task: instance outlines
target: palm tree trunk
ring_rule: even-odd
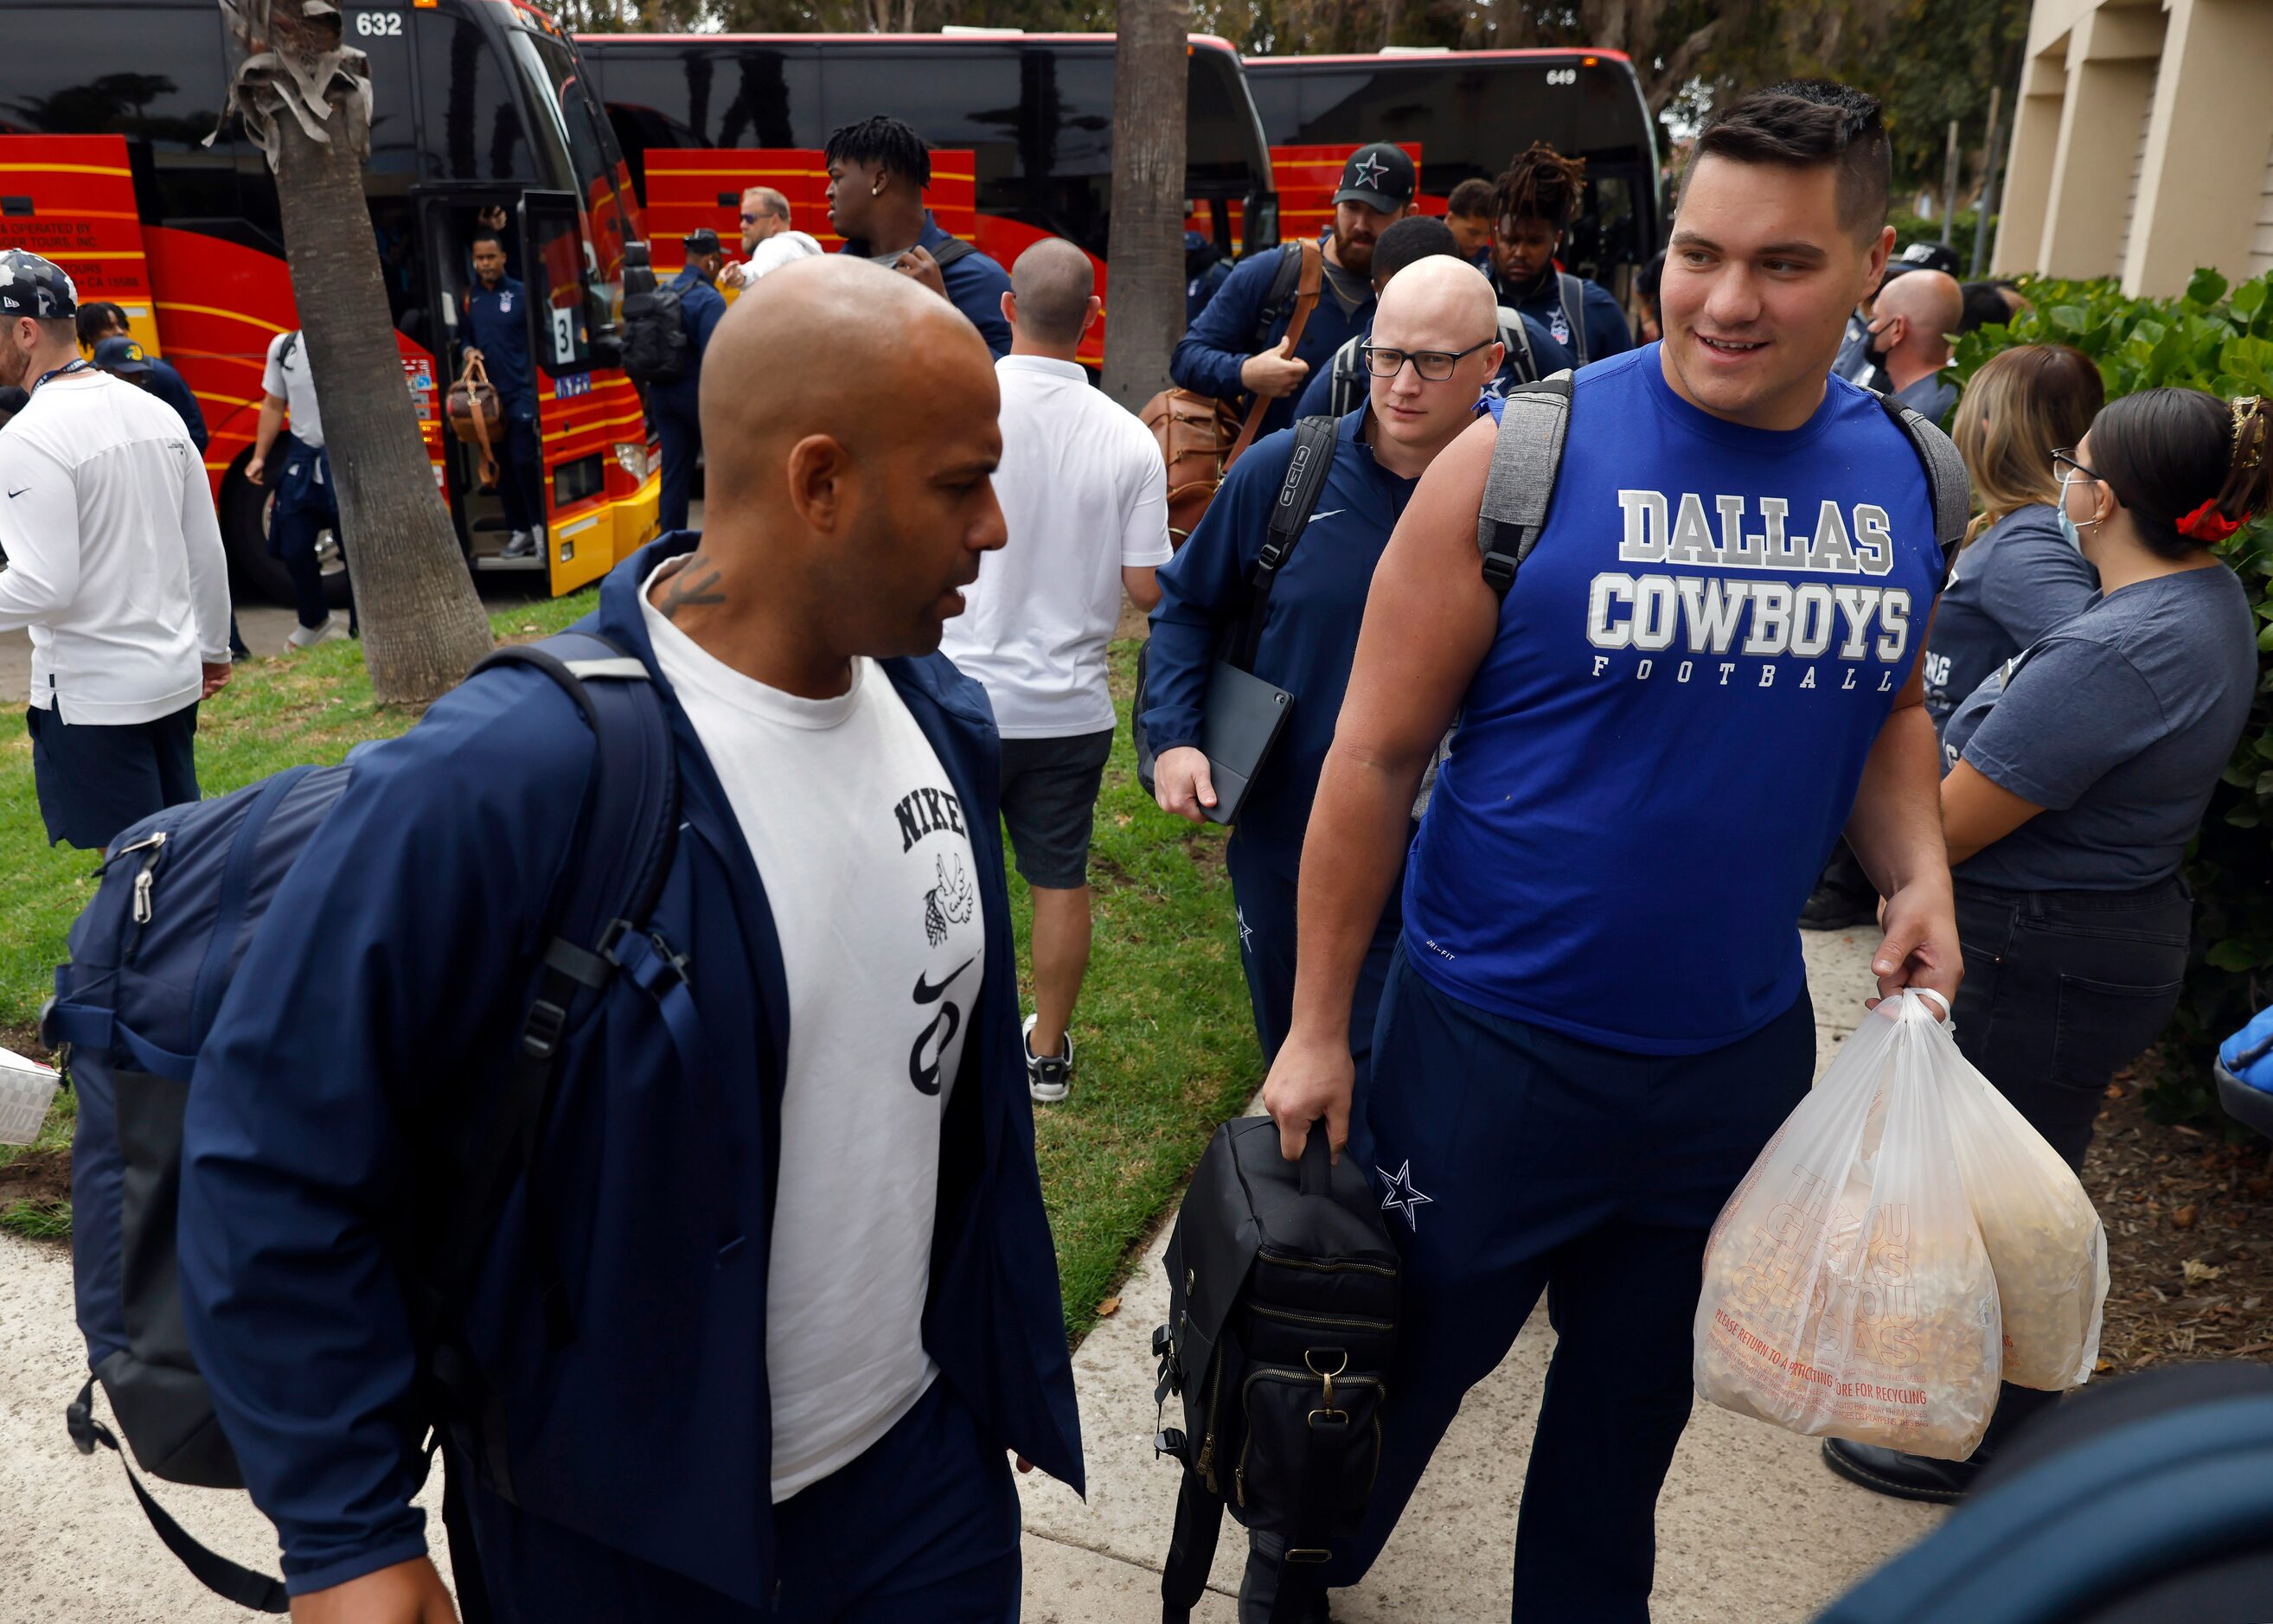
[[[300,0],[274,0],[264,20],[256,4],[222,4],[248,52],[266,49],[298,69],[301,79],[326,84],[321,141],[279,103],[272,103],[266,123],[292,283],[319,397],[348,549],[364,653],[375,695],[383,703],[425,704],[455,685],[492,646],[491,629],[448,514],[438,496],[394,338],[363,186],[362,164],[369,136],[365,101],[335,73],[321,73],[321,59],[341,44],[339,16],[304,16]],[[358,52],[340,65],[352,73],[363,67]],[[239,84],[240,111],[249,86]]]
[[[1114,130],[1104,385],[1107,395],[1132,412],[1169,384],[1168,357],[1185,325],[1182,225],[1185,183],[1189,7],[1186,0],[1123,0],[1118,11],[1114,115]]]

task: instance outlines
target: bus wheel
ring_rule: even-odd
[[[224,476],[217,505],[234,597],[290,605],[294,602],[289,577],[281,562],[269,555],[267,544],[270,491],[244,477],[250,452],[242,454]],[[327,529],[319,537],[318,549],[327,605],[334,609],[347,609],[350,599],[349,578],[336,535]]]

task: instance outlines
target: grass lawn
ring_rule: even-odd
[[[1099,803],[1091,869],[1098,913],[1095,950],[1075,1028],[1081,1066],[1069,1100],[1036,1109],[1039,1156],[1062,1278],[1069,1336],[1084,1334],[1119,1282],[1129,1250],[1174,1194],[1219,1122],[1240,1111],[1260,1081],[1260,1064],[1235,952],[1219,830],[1195,830],[1157,812],[1136,784],[1124,725],[1134,644],[1114,648],[1114,689],[1124,717]],[[223,793],[300,761],[336,761],[356,742],[405,731],[414,715],[374,706],[357,647],[336,642],[293,657],[248,661],[200,715],[199,775],[207,795]],[[19,711],[0,712],[0,1035],[11,1048],[39,1053],[34,1029],[71,921],[93,889],[91,854],[47,846],[34,790],[28,740]],[[521,638],[562,627],[590,608],[590,593],[550,602],[516,605],[491,617],[500,638]],[[0,1213],[0,1227],[44,1238],[68,1234],[68,1206],[19,1200]],[[71,1138],[72,1096],[61,1094],[34,1149],[66,1147]],[[1031,913],[1027,894],[1013,873],[1013,904],[1023,965]],[[23,1152],[0,1146],[0,1167]]]

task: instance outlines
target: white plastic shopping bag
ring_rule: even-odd
[[[1693,1335],[1697,1390],[1713,1403],[1807,1435],[1831,1435],[1941,1459],[1970,1456],[1995,1409],[1999,1379],[2001,1329],[1996,1280],[1958,1168],[1941,1072],[1949,1039],[1928,996],[1908,992],[1879,1005],[1778,1132],[1727,1203],[1709,1239]]]
[[[41,1126],[58,1087],[58,1074],[54,1069],[6,1050],[0,1050],[0,1143],[30,1145]]]
[[[1940,1069],[1959,1169],[1998,1283],[2003,1329],[2003,1380],[2027,1388],[2059,1390],[2087,1381],[2097,1362],[2109,1273],[2104,1231],[2076,1174],[1995,1087],[1944,1037]]]

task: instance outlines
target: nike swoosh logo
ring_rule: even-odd
[[[919,1004],[928,1004],[938,1000],[956,978],[974,962],[974,954],[935,985],[931,985],[920,971],[913,993],[914,1001]]]
[[[1347,511],[1347,509],[1335,509],[1313,513],[1308,522],[1315,523],[1320,520],[1336,516]]]
[[[26,487],[19,490],[10,490],[7,494],[11,500],[28,492],[31,488]]]

